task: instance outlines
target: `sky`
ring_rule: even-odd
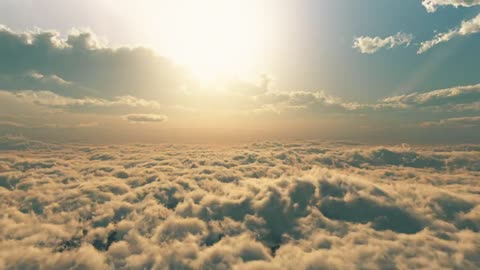
[[[272,0],[223,1],[217,0],[195,1],[114,1],[110,0],[54,1],[0,0],[0,133],[58,141],[121,142],[203,141],[298,138],[418,143],[462,143],[477,142],[480,129],[480,53],[480,1],[453,0],[277,1]]]

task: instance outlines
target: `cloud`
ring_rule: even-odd
[[[130,115],[126,115],[122,118],[131,122],[141,122],[139,123],[146,122],[163,122],[167,121],[168,117],[164,115],[152,114],[128,114]]]
[[[42,90],[43,91],[21,90],[12,92],[10,91],[0,90],[0,95],[4,96],[7,99],[13,99],[17,102],[21,103],[30,104],[42,107],[61,109],[72,111],[88,113],[94,111],[100,111],[100,110],[113,112],[116,111],[123,111],[136,108],[147,108],[151,110],[157,110],[161,108],[159,101],[142,99],[132,96],[124,96],[114,97],[110,99],[106,99],[91,97],[75,98],[59,95],[50,91]]]
[[[437,34],[433,39],[422,42],[418,51],[417,50],[417,54],[422,54],[439,44],[450,41],[452,39],[461,36],[466,36],[478,33],[480,32],[480,14],[472,19],[468,20],[462,22],[460,27],[450,30],[447,32]]]
[[[36,91],[46,89],[55,93],[68,97],[82,98],[87,96],[108,99],[119,96],[132,96],[144,98],[171,98],[177,94],[187,77],[186,73],[166,59],[156,55],[153,50],[139,47],[134,48],[124,47],[113,48],[101,44],[92,32],[75,30],[71,32],[63,39],[58,32],[42,30],[28,31],[14,31],[4,26],[0,26],[0,57],[2,61],[0,65],[0,81],[3,89],[10,90],[28,89]]]
[[[348,109],[349,107],[348,103],[344,103],[340,98],[329,95],[322,91],[309,92],[309,91],[270,91],[254,97],[254,101],[264,107],[269,105],[274,107],[276,111],[281,111],[291,109],[322,108],[331,108]]]
[[[254,102],[262,106],[259,111],[270,111],[278,113],[284,112],[290,110],[313,110],[325,112],[362,113],[371,113],[379,111],[413,111],[418,109],[430,111],[456,112],[477,111],[480,109],[480,84],[474,85],[458,86],[450,88],[433,90],[428,92],[420,93],[416,92],[408,94],[393,96],[382,99],[375,103],[361,103],[354,101],[343,100],[341,98],[329,95],[322,91],[311,92],[305,91],[292,91],[288,92],[272,91],[267,92],[261,95],[255,96]]]
[[[53,123],[35,124],[31,125],[17,122],[9,121],[0,121],[0,126],[8,126],[18,128],[63,128],[67,129],[78,128],[90,128],[95,127],[99,125],[99,123],[95,122],[82,123],[74,124],[63,124]]]
[[[478,5],[480,5],[480,0],[422,0],[422,4],[426,9],[429,12],[435,12],[439,6],[453,6],[457,8],[458,7],[470,7]]]
[[[0,150],[19,150],[36,149],[40,148],[41,149],[46,149],[55,148],[56,146],[52,144],[50,144],[35,140],[32,140],[20,135],[6,135],[4,136],[0,136]]]
[[[319,269],[353,269],[359,265],[374,269],[393,269],[397,268],[478,269],[480,200],[476,186],[480,169],[478,145],[398,146],[375,146],[338,142],[294,141],[290,142],[270,141],[228,146],[196,145],[91,145],[47,144],[21,137],[0,137],[0,147],[4,150],[0,163],[0,227],[0,267],[7,269],[22,268],[62,269],[79,267],[86,269]]]
[[[480,84],[475,85],[461,86],[436,90],[424,93],[414,93],[389,97],[382,100],[383,103],[402,108],[411,106],[418,107],[441,107],[445,110],[449,108],[459,111],[466,110],[478,110],[478,106],[474,106],[480,99]]]
[[[390,49],[402,45],[409,46],[413,39],[413,35],[399,32],[395,35],[384,38],[378,37],[373,37],[363,36],[355,38],[354,41],[353,48],[357,49],[360,53],[372,54],[383,48],[387,48]]]
[[[473,116],[471,117],[463,117],[451,118],[443,119],[439,121],[425,122],[421,124],[424,127],[433,127],[437,126],[446,127],[452,127],[461,128],[472,127],[476,127],[480,126],[480,116]]]
[[[20,127],[25,127],[25,125],[24,124],[12,121],[0,121],[0,126],[8,126],[22,128]]]

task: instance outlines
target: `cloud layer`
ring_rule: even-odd
[[[2,209],[0,220],[0,268],[13,269],[45,268],[50,269],[80,268],[85,269],[357,269],[360,265],[369,269],[478,269],[480,215],[478,145],[431,147],[411,147],[407,145],[384,147],[359,145],[351,143],[282,142],[267,142],[225,147],[201,145],[125,145],[121,146],[51,145],[16,137],[0,138],[1,149],[7,149],[0,160],[0,205]]]

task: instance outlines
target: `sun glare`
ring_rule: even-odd
[[[248,1],[239,1],[209,0],[207,1],[179,1],[169,6],[169,18],[160,19],[157,24],[168,23],[168,28],[159,25],[159,47],[177,62],[187,67],[197,79],[210,81],[223,76],[251,76],[260,71],[262,53],[270,37],[268,31],[270,21],[267,7],[258,2]]]

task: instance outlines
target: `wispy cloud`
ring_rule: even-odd
[[[363,36],[355,38],[354,41],[353,48],[357,49],[360,53],[372,54],[383,48],[391,49],[395,47],[404,45],[405,46],[409,46],[413,39],[413,35],[399,32],[395,35],[384,38],[380,37],[375,37]]]
[[[474,18],[470,20],[463,21],[460,27],[454,29],[447,32],[437,34],[433,39],[426,41],[422,42],[419,49],[416,53],[420,54],[424,53],[432,48],[437,45],[441,43],[447,42],[454,38],[461,36],[466,36],[478,33],[480,32],[480,14]]]
[[[473,116],[471,117],[465,117],[449,118],[436,121],[425,122],[421,124],[424,127],[433,127],[437,126],[446,127],[454,127],[458,128],[459,127],[463,128],[474,127],[480,126],[480,116]]]
[[[168,120],[168,118],[166,115],[152,114],[131,114],[123,116],[124,119],[129,121],[132,122],[142,123],[147,122],[164,122]]]
[[[382,100],[382,103],[404,105],[404,107],[412,106],[417,107],[428,107],[443,106],[445,110],[447,106],[454,106],[459,110],[461,105],[465,105],[466,110],[475,109],[475,106],[469,106],[476,103],[480,100],[480,84],[477,85],[461,86],[444,89],[441,89],[423,93],[414,93],[389,97]]]
[[[40,91],[26,90],[17,91],[15,92],[0,90],[4,95],[11,95],[25,102],[48,107],[63,108],[77,108],[82,107],[86,108],[105,107],[123,106],[130,107],[147,107],[153,109],[158,109],[162,106],[157,101],[138,98],[131,96],[125,96],[115,97],[111,99],[106,99],[90,97],[76,98],[68,97],[56,94],[50,91],[44,90]]]

